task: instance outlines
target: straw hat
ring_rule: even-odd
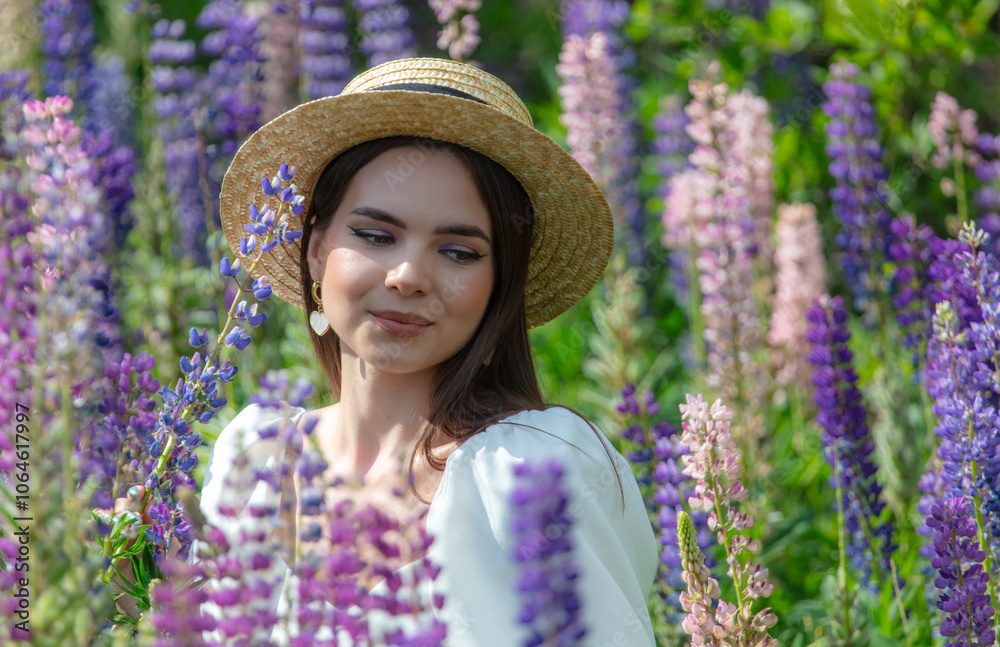
[[[609,262],[613,244],[613,220],[607,200],[582,166],[549,137],[536,130],[526,107],[511,88],[496,77],[464,63],[434,58],[411,58],[387,62],[365,71],[348,84],[341,94],[308,102],[282,114],[255,132],[239,149],[223,180],[220,201],[222,227],[231,248],[238,252],[245,225],[250,223],[249,205],[264,206],[261,178],[274,175],[283,162],[295,167],[295,180],[308,204],[317,178],[335,156],[368,140],[400,135],[427,137],[463,145],[500,163],[523,185],[534,209],[530,263],[524,297],[529,328],[549,321],[584,297],[597,282]],[[305,310],[299,268],[301,238],[292,245],[279,245],[263,257],[252,275],[266,275],[275,295]]]

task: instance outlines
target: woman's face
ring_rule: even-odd
[[[472,178],[462,162],[452,154],[405,147],[383,152],[354,175],[328,229],[310,238],[308,257],[312,277],[320,277],[322,307],[335,333],[340,337],[342,358],[353,356],[379,369],[398,374],[432,368],[451,357],[469,341],[479,325],[491,295],[494,278],[491,220]]]

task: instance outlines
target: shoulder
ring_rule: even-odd
[[[615,449],[596,425],[566,408],[557,406],[542,410],[530,410],[522,411],[500,421],[468,439],[457,449],[449,460],[449,465],[453,460],[458,464],[484,464],[498,461],[512,465],[521,461],[557,458],[585,467],[588,463],[593,468],[612,468],[611,461],[615,461],[617,467],[628,466],[627,462]]]
[[[599,506],[609,516],[620,516],[629,505],[630,491],[637,488],[629,463],[611,444],[600,429],[584,418],[563,407],[552,407],[545,410],[522,411],[495,424],[468,439],[448,458],[444,474],[435,501],[445,506],[453,499],[477,498],[495,513],[508,505],[509,498],[519,484],[513,470],[517,465],[527,462],[536,463],[556,459],[564,468],[566,486],[580,504]]]

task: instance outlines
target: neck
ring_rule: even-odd
[[[363,475],[404,464],[409,451],[414,447],[419,433],[428,418],[435,373],[433,369],[412,373],[399,374],[382,371],[354,356],[343,354],[342,362],[341,397],[327,438],[331,456],[336,458],[339,467],[357,475]]]

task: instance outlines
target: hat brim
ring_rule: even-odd
[[[521,183],[533,204],[534,218],[529,271],[525,291],[527,326],[534,327],[553,319],[588,294],[607,267],[614,244],[613,219],[607,200],[586,170],[550,137],[490,106],[471,100],[428,92],[404,90],[385,90],[327,97],[305,103],[277,117],[251,135],[236,154],[222,182],[220,204],[222,227],[231,249],[238,254],[245,224],[250,224],[250,204],[262,208],[268,200],[261,188],[262,177],[274,175],[281,163],[296,167],[294,180],[309,205],[314,184],[327,164],[341,153],[365,141],[400,135],[426,137],[460,144],[489,157],[506,168]],[[281,244],[262,256],[250,276],[266,275],[276,296],[305,310],[299,267],[301,238],[292,245]],[[276,196],[271,207],[277,209]]]

